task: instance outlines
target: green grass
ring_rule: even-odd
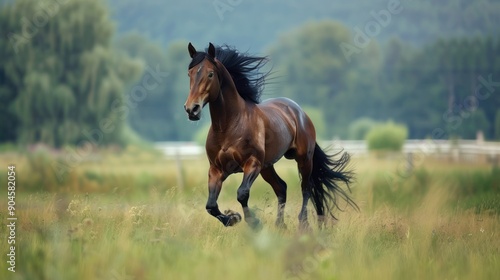
[[[475,164],[455,164],[427,159],[405,178],[396,177],[399,160],[374,158],[353,159],[353,163],[358,175],[352,196],[362,209],[358,213],[351,209],[338,213],[339,222],[330,221],[328,228],[321,230],[315,228],[315,216],[310,206],[309,218],[314,230],[307,233],[297,231],[297,217],[301,202],[296,167],[292,161],[279,162],[277,171],[289,185],[287,208],[285,214],[286,230],[275,229],[276,199],[270,187],[259,177],[252,188],[250,205],[263,223],[263,230],[256,232],[243,223],[227,229],[205,212],[207,165],[205,158],[184,160],[182,165],[184,188],[178,186],[176,162],[141,151],[131,150],[126,153],[103,152],[98,160],[86,160],[75,166],[65,180],[60,182],[47,171],[45,165],[30,163],[33,159],[17,154],[0,157],[2,164],[17,163],[17,192],[16,273],[7,272],[5,233],[1,248],[0,279],[496,279],[500,273],[500,235],[498,170]],[[225,182],[219,201],[221,209],[240,210],[235,194],[242,175],[235,175]],[[7,200],[2,198],[0,205],[1,220],[6,221]],[[55,159],[53,155],[44,155],[47,164]],[[0,226],[2,233],[8,232],[4,221]],[[5,183],[6,177],[1,174],[0,179]]]

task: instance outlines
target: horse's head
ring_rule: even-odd
[[[217,99],[220,92],[220,83],[217,64],[215,60],[215,48],[213,44],[209,43],[208,52],[198,52],[190,42],[188,46],[189,53],[192,59],[191,63],[189,65],[188,75],[190,78],[190,91],[184,107],[190,120],[196,121],[200,119],[202,110],[205,105],[210,102]]]

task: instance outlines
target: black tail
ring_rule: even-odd
[[[342,153],[341,151],[331,156],[327,155],[316,142],[313,158],[313,168],[311,176],[312,185],[311,192],[313,204],[319,216],[320,215],[324,215],[326,209],[326,212],[336,219],[332,212],[333,209],[336,208],[342,211],[344,210],[338,205],[338,197],[347,202],[347,204],[358,210],[360,209],[355,202],[351,199],[345,190],[341,188],[338,184],[343,182],[347,187],[350,193],[351,191],[349,184],[354,180],[354,173],[351,171],[345,170],[350,160],[350,155],[346,152]],[[333,158],[341,154],[342,154],[339,160],[334,160]]]

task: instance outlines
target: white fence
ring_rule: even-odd
[[[425,140],[407,140],[403,147],[403,153],[408,154],[423,154],[436,157],[449,158],[455,160],[462,160],[475,161],[479,160],[496,161],[500,160],[500,142],[488,142],[473,140],[460,140],[456,141],[423,139]],[[205,148],[193,142],[157,142],[154,146],[168,157],[194,157],[203,155],[205,152]],[[349,140],[337,140],[335,141],[327,141],[321,142],[321,146],[330,146],[334,148],[342,148],[354,156],[364,156],[368,155],[368,149],[365,141]]]
[[[194,142],[155,142],[154,145],[155,148],[161,151],[168,157],[190,157],[202,155],[205,151],[204,147],[201,146]]]
[[[448,154],[458,152],[462,154],[481,155],[500,155],[500,142],[488,142],[472,140],[459,140],[455,141],[445,140],[437,140],[425,139],[423,140],[407,140],[403,147],[403,153],[413,153]],[[366,142],[361,140],[360,141],[354,140],[340,140],[336,141],[323,142],[325,143],[323,144],[343,147],[347,151],[353,154],[367,154],[368,150]]]

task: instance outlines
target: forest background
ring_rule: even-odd
[[[197,0],[171,3],[158,0],[58,1],[2,0],[0,4],[0,26],[3,34],[0,43],[0,128],[0,142],[27,144],[42,143],[56,147],[79,145],[88,141],[101,145],[115,144],[124,145],[134,139],[154,141],[192,141],[200,129],[206,130],[209,120],[207,111],[202,124],[190,124],[182,107],[188,92],[187,66],[189,62],[186,43],[191,42],[200,50],[212,42],[219,45],[227,44],[256,55],[269,55],[272,72],[263,96],[267,98],[281,96],[290,97],[306,109],[317,125],[320,137],[324,139],[363,139],[368,129],[378,122],[392,121],[407,126],[409,138],[474,139],[480,130],[487,140],[500,140],[500,44],[499,40],[500,2],[490,0],[470,1],[454,0],[434,1],[359,0],[350,2],[313,0],[308,2],[279,0],[267,1],[224,0],[208,1]]]

